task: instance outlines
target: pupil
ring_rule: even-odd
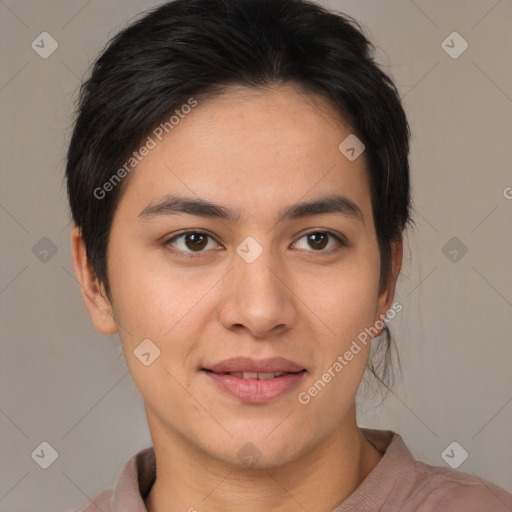
[[[326,234],[322,233],[313,233],[309,235],[309,241],[313,243],[312,247],[316,249],[323,249],[326,245],[327,241],[327,237]],[[318,243],[318,237],[323,239],[323,243],[321,242],[320,241],[320,246],[316,246],[314,245]]]
[[[205,240],[206,242],[206,236],[202,234],[198,233],[194,233],[186,235],[186,244],[188,248],[192,250],[201,249],[206,245]],[[193,245],[191,247],[189,244],[190,241]]]

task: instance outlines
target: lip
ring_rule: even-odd
[[[281,357],[277,357],[258,360],[246,357],[235,357],[220,362],[213,365],[202,368],[204,370],[209,370],[217,374],[224,372],[249,372],[262,373],[279,372],[296,373],[306,369],[294,362]]]
[[[299,384],[307,370],[298,364],[282,357],[272,357],[265,359],[253,359],[249,357],[234,357],[201,369],[206,376],[211,379],[221,390],[245,403],[261,404],[269,402],[287,393]],[[241,372],[262,373],[284,373],[284,375],[270,379],[247,379],[228,374]]]
[[[254,379],[246,379],[228,374],[211,372],[203,369],[202,372],[209,378],[223,391],[244,403],[260,404],[267,403],[287,393],[297,386],[306,374],[306,370],[293,373],[286,373],[282,376],[264,380]]]

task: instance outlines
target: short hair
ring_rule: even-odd
[[[81,86],[76,118],[67,156],[66,174],[68,195],[73,221],[81,230],[89,262],[111,301],[112,297],[107,275],[107,247],[113,216],[127,179],[117,186],[111,179],[128,174],[126,163],[149,135],[192,98],[197,100],[218,95],[235,85],[258,89],[273,85],[289,84],[309,93],[320,95],[329,102],[365,146],[373,215],[380,255],[380,289],[386,286],[391,275],[391,243],[400,239],[410,218],[409,145],[410,130],[397,90],[391,79],[373,60],[374,46],[365,36],[360,25],[350,16],[333,11],[307,0],[174,0],[151,10],[113,37],[94,64],[91,75]],[[392,337],[386,324],[386,352],[383,375],[379,377],[370,362],[370,370],[383,384],[387,377]]]

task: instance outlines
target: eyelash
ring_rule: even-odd
[[[325,234],[335,239],[338,245],[337,247],[333,247],[327,250],[320,250],[316,251],[312,250],[307,252],[321,253],[325,255],[329,255],[343,247],[349,247],[349,243],[339,235],[327,230],[313,230],[302,235],[297,241],[312,234]],[[203,231],[190,230],[178,234],[166,240],[163,245],[167,247],[171,246],[171,243],[180,238],[190,234],[195,234],[204,235],[214,240],[214,237],[208,233]],[[191,259],[199,257],[205,252],[204,250],[193,252],[195,251],[184,251],[180,249],[168,249],[172,252],[180,257]]]

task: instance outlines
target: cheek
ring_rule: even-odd
[[[348,341],[354,339],[363,330],[373,324],[378,305],[378,274],[379,268],[373,257],[366,257],[354,256],[351,262],[332,270],[321,280],[316,279],[317,287],[311,287],[315,279],[311,278],[309,288],[315,291],[310,303],[312,308],[330,329],[331,336],[335,338],[335,345],[344,344]]]
[[[111,284],[114,302],[113,310],[119,329],[119,336],[127,366],[134,382],[140,393],[147,399],[158,402],[167,392],[178,398],[183,391],[178,382],[187,387],[189,376],[187,362],[199,339],[201,331],[201,299],[212,285],[204,279],[201,287],[182,276],[173,276],[158,268],[143,265],[137,258],[119,257],[117,269],[112,272]],[[141,354],[149,352],[151,360],[155,352],[159,354],[148,366],[144,364]],[[166,382],[165,387],[155,384]]]
[[[320,318],[322,322],[315,321],[318,326],[316,338],[318,361],[315,371],[302,391],[299,402],[315,412],[311,417],[317,417],[323,410],[332,409],[332,404],[336,404],[336,412],[325,418],[325,427],[332,427],[339,422],[351,405],[363,377],[368,360],[371,344],[371,336],[366,330],[374,325],[378,302],[378,271],[372,270],[373,262],[364,262],[338,270],[332,277],[322,293],[318,290],[311,299],[310,305],[316,317]],[[320,330],[328,334],[319,335]]]
[[[200,320],[197,315],[200,310],[199,304],[207,289],[188,289],[188,285],[175,281],[169,281],[162,278],[156,279],[147,278],[142,280],[142,273],[140,280],[134,280],[121,286],[117,291],[122,298],[114,309],[117,318],[129,332],[133,342],[146,338],[150,338],[161,348],[168,346],[171,341],[176,350],[180,344],[180,340],[185,338],[183,331],[193,328],[191,321],[200,328],[198,324]],[[189,331],[189,337],[193,337],[195,333]]]
[[[112,252],[112,261],[116,261],[116,267],[112,266],[111,283],[114,305],[114,313],[119,329],[119,335],[127,363],[139,388],[144,385],[144,379],[148,372],[141,374],[141,364],[134,356],[134,351],[144,339],[149,339],[161,351],[153,366],[164,367],[170,371],[183,383],[187,383],[190,376],[191,364],[195,363],[191,357],[200,342],[207,323],[213,316],[212,292],[220,277],[209,272],[196,270],[180,271],[168,264],[164,258],[152,258],[138,254],[135,249],[124,254]],[[160,376],[168,379],[167,373]]]
[[[133,247],[125,251],[119,250],[120,245],[111,244],[113,248],[109,256],[110,271],[109,275],[114,302],[114,310],[119,320],[125,325],[127,330],[138,335],[147,336],[152,335],[160,338],[170,331],[199,299],[203,289],[207,283],[199,283],[178,272],[173,271],[170,265],[166,265],[165,258],[153,257],[148,251],[141,248]],[[162,250],[157,248],[154,253]]]

